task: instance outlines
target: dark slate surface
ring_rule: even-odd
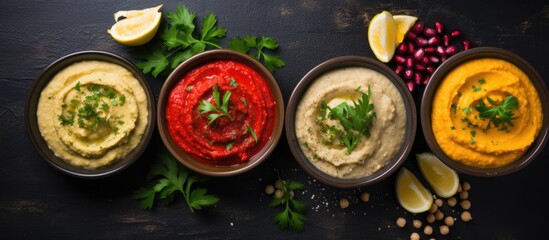
[[[336,189],[321,184],[308,177],[291,156],[284,135],[272,157],[253,171],[234,177],[213,179],[203,185],[222,200],[214,207],[192,214],[180,198],[167,208],[159,205],[152,211],[142,211],[137,201],[130,199],[131,193],[145,183],[144,177],[162,147],[160,136],[156,132],[144,155],[132,166],[116,176],[98,180],[83,180],[64,175],[48,165],[32,147],[24,125],[24,108],[26,96],[34,79],[44,67],[63,55],[82,50],[101,50],[115,53],[131,59],[130,48],[118,44],[105,32],[114,22],[112,14],[119,10],[140,9],[158,5],[158,1],[2,1],[0,5],[0,148],[0,239],[221,239],[407,239],[414,230],[409,223],[407,228],[396,228],[395,221],[398,216],[424,220],[425,214],[414,216],[399,207],[394,192],[394,176],[373,186],[360,189]],[[278,52],[288,64],[275,74],[286,102],[298,81],[309,69],[330,58],[345,55],[373,56],[365,37],[368,20],[383,9],[394,13],[414,15],[430,25],[439,18],[450,28],[460,28],[475,46],[494,46],[514,51],[530,63],[548,83],[549,79],[548,57],[549,49],[549,3],[545,1],[352,1],[295,0],[265,1],[182,1],[201,18],[212,12],[217,13],[218,25],[228,28],[228,36],[265,35],[278,39],[281,46]],[[483,178],[460,175],[461,179],[471,183],[472,222],[464,223],[458,220],[448,236],[432,235],[438,239],[538,239],[544,236],[549,223],[547,201],[541,195],[547,188],[547,175],[549,152],[546,147],[536,161],[518,173],[496,178]],[[279,231],[270,219],[277,209],[268,207],[269,197],[263,193],[264,186],[276,178],[275,169],[279,169],[283,176],[303,182],[307,188],[296,196],[310,206],[304,232]],[[158,95],[164,79],[148,76],[153,92]],[[412,154],[427,150],[423,138],[419,133]],[[371,200],[365,204],[356,198],[361,191],[371,192]],[[341,210],[337,202],[342,197],[350,197],[351,207]],[[163,11],[173,11],[179,2],[165,1]],[[417,173],[414,157],[410,157],[405,165]],[[461,208],[456,208],[448,214],[458,216]],[[221,46],[228,46],[228,38],[224,38]],[[415,94],[419,104],[420,91]]]

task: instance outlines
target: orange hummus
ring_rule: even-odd
[[[435,94],[432,105],[432,128],[437,142],[446,155],[454,160],[467,165],[478,167],[499,167],[510,163],[522,156],[532,144],[541,129],[543,118],[540,99],[534,86],[526,74],[516,66],[504,60],[488,58],[483,58],[470,61],[460,65],[450,72],[442,81]],[[508,106],[512,104],[502,105],[514,97],[515,107],[511,108],[510,122],[498,124],[499,116],[497,118],[481,117],[482,109]]]

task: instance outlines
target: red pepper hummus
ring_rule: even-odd
[[[270,138],[274,127],[276,103],[264,78],[257,72],[248,66],[239,62],[226,60],[207,63],[188,72],[170,93],[166,109],[166,119],[169,133],[179,147],[199,161],[216,166],[225,166],[237,164],[247,161],[257,152],[261,149]]]

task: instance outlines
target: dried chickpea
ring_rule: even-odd
[[[283,184],[285,184],[285,181],[283,181],[279,179],[277,179],[274,184],[274,187],[278,189],[281,189]]]
[[[433,223],[435,220],[435,215],[433,214],[428,214],[426,218],[426,221],[429,223]]]
[[[406,219],[402,217],[398,217],[400,218],[397,218],[396,223],[397,226],[402,228],[403,227],[406,225]]]
[[[410,239],[413,240],[419,240],[420,238],[419,234],[415,232],[414,232],[410,235]]]
[[[424,230],[424,234],[427,235],[431,235],[433,233],[433,229],[430,225],[426,225],[428,226],[425,226]]]
[[[448,226],[446,225],[441,225],[439,228],[440,234],[442,235],[446,235],[448,234],[450,230]]]
[[[368,202],[370,197],[370,194],[367,192],[362,192],[360,196],[360,199],[364,202]]]
[[[436,204],[432,204],[431,207],[428,212],[430,213],[434,213],[438,210],[438,206]]]
[[[349,202],[347,198],[341,198],[339,202],[340,207],[343,209],[347,208],[348,206],[349,208]]]
[[[448,216],[444,218],[444,224],[448,226],[453,226],[454,224],[454,218],[452,216]]]
[[[464,222],[468,222],[468,221],[472,220],[472,216],[470,212],[468,211],[463,211],[460,216],[462,221]]]
[[[447,202],[450,207],[454,207],[457,203],[457,199],[454,197],[450,197],[447,201]]]
[[[436,206],[440,208],[441,206],[442,208],[443,203],[442,199],[439,198],[435,200],[435,202]]]
[[[273,185],[270,184],[266,186],[265,189],[265,193],[269,195],[273,194],[275,191],[275,189]]]
[[[438,220],[442,220],[444,217],[444,213],[442,211],[438,210],[434,215],[435,215],[435,219]]]
[[[471,208],[471,202],[468,200],[463,200],[460,202],[460,206],[463,208],[461,209],[468,210]]]
[[[462,186],[460,183],[458,186],[457,192],[460,193],[463,189],[462,190]]]
[[[468,191],[463,190],[463,191],[459,193],[459,195],[460,199],[461,199],[463,200],[468,198]]]
[[[463,182],[462,185],[462,189],[466,191],[468,191],[472,188],[471,187],[470,183],[466,182]]]
[[[421,228],[422,224],[423,223],[419,220],[415,219],[414,221],[413,219],[412,225],[417,229]]]
[[[284,194],[282,190],[278,189],[276,189],[274,193],[274,197],[278,199],[282,198]]]

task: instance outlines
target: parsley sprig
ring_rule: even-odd
[[[273,220],[281,230],[289,229],[287,228],[297,231],[303,231],[306,218],[305,214],[308,209],[307,205],[294,198],[294,191],[303,189],[304,185],[296,181],[289,180],[285,181],[278,180],[282,183],[280,188],[283,194],[280,198],[274,197],[271,201],[269,205],[274,208],[274,207],[283,206],[284,210],[276,214],[273,218]]]
[[[515,126],[511,121],[519,118],[514,116],[513,110],[515,110],[519,107],[517,98],[511,95],[508,95],[499,103],[487,96],[486,99],[491,106],[486,106],[482,99],[478,101],[474,106],[475,110],[479,112],[479,117],[482,119],[488,119],[489,121],[485,129],[489,129],[492,123],[499,130],[503,131],[507,130],[507,126]]]
[[[141,200],[141,209],[152,209],[155,199],[161,199],[165,205],[170,204],[174,199],[177,192],[182,194],[191,212],[202,209],[204,207],[213,205],[219,201],[217,197],[207,194],[207,190],[203,188],[196,188],[192,185],[195,183],[207,180],[201,175],[193,174],[167,153],[163,153],[161,156],[161,161],[152,167],[148,175],[148,179],[152,180],[155,178],[159,178],[157,182],[151,188],[143,187],[135,191],[132,196],[133,199]]]
[[[213,97],[215,104],[215,106],[207,100],[202,100],[198,107],[199,112],[200,110],[200,115],[207,114],[207,118],[209,119],[208,126],[220,117],[224,116],[228,118],[232,121],[235,119],[229,114],[229,104],[231,93],[229,90],[225,91],[222,99],[220,99],[220,93],[216,84],[213,88]]]
[[[334,134],[333,130],[339,132],[339,140],[347,149],[347,154],[354,150],[360,140],[360,134],[369,137],[371,132],[369,130],[373,121],[376,116],[373,103],[370,102],[371,96],[370,87],[367,94],[357,89],[361,93],[361,97],[357,101],[353,101],[353,107],[344,101],[332,109],[324,100],[321,104],[321,117],[325,117],[325,115],[328,111],[328,117],[339,120],[344,129],[343,131],[330,127],[330,134]]]
[[[174,12],[167,12],[167,18],[168,22],[167,25],[160,34],[161,43],[153,45],[151,49],[141,54],[136,54],[136,58],[144,59],[144,61],[135,64],[146,74],[150,72],[153,76],[157,77],[161,73],[165,71],[168,66],[173,69],[186,59],[209,48],[222,48],[219,44],[219,40],[226,35],[227,29],[216,26],[217,20],[214,13],[208,14],[202,21],[202,27],[198,32],[194,22],[197,15],[190,11],[186,6],[179,4]]]
[[[259,61],[263,61],[265,66],[270,72],[274,72],[278,68],[285,66],[285,63],[283,59],[275,55],[267,54],[264,49],[274,50],[278,48],[279,44],[274,38],[270,37],[263,37],[247,36],[242,38],[238,37],[230,39],[229,48],[243,53],[248,54],[253,57]],[[255,50],[255,54],[251,53],[254,48]]]
[[[145,50],[134,53],[134,57],[142,61],[135,64],[146,74],[150,73],[155,77],[161,74],[165,74],[171,70],[175,69],[179,64],[194,55],[209,49],[218,49],[222,47],[219,40],[226,36],[227,29],[222,27],[217,27],[217,19],[214,13],[208,14],[202,21],[200,30],[195,24],[196,14],[190,11],[186,6],[179,4],[174,12],[168,12],[166,21],[163,26],[158,32],[159,37],[146,46]],[[248,52],[252,48],[257,48],[257,54],[248,53],[253,57],[264,64],[271,72],[285,65],[284,61],[279,57],[265,53],[264,49],[275,50],[279,46],[275,39],[268,37],[246,37],[242,39],[238,37],[230,40],[229,48],[237,51]]]

